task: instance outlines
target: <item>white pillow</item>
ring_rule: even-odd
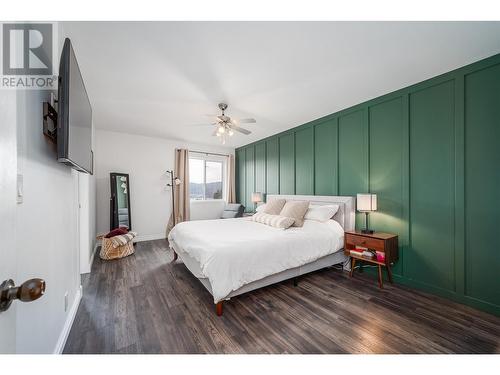
[[[293,225],[295,220],[293,218],[277,215],[268,214],[264,213],[256,213],[251,217],[253,221],[270,226],[275,228],[286,229]]]
[[[317,221],[324,222],[330,219],[338,212],[339,206],[334,204],[330,205],[311,205],[305,214],[304,219],[309,220],[313,220]]]
[[[262,205],[258,205],[256,208],[256,212],[258,213],[260,212],[264,212],[264,211],[266,207],[266,204],[260,204]]]

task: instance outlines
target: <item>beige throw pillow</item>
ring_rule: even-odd
[[[286,229],[293,225],[294,219],[289,217],[285,217],[278,215],[274,215],[263,213],[257,213],[252,216],[252,221],[264,224],[275,228]]]
[[[281,211],[280,216],[290,217],[294,219],[294,223],[293,226],[302,227],[304,222],[304,217],[309,207],[310,201],[295,201],[291,200],[286,202]]]
[[[270,199],[266,204],[263,213],[274,215],[279,215],[287,200],[283,199]]]

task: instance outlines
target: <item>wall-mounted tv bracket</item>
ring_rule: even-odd
[[[57,102],[51,93],[51,102],[43,102],[43,133],[48,139],[54,143],[58,142],[57,141],[57,119],[58,115],[56,110],[53,106]]]

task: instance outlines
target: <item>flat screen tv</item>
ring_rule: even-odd
[[[93,170],[92,137],[92,110],[81,73],[78,64],[70,39],[66,38],[64,44],[60,60],[58,87],[58,110],[57,133],[57,147],[58,161],[67,164],[80,171],[92,174]]]

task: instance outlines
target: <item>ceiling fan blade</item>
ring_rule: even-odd
[[[215,122],[213,123],[203,123],[191,124],[186,125],[190,127],[207,126],[212,126],[218,124]]]
[[[231,128],[232,129],[241,133],[247,135],[251,134],[251,131],[248,130],[237,126],[232,125]]]
[[[256,120],[253,118],[245,118],[247,119],[241,119],[237,121],[240,123],[256,123]]]

